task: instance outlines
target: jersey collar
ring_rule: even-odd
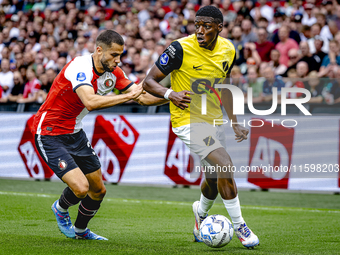
[[[92,54],[91,57],[92,61],[93,69],[96,75],[101,76],[106,72],[104,71],[103,73],[99,73],[96,68],[94,62]]]

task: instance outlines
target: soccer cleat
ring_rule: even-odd
[[[82,233],[77,233],[76,231],[75,235],[75,239],[79,239],[94,240],[108,240],[107,238],[100,236],[96,234],[91,231],[89,230],[91,229],[86,229],[86,231]]]
[[[74,228],[70,219],[69,213],[67,212],[62,212],[58,210],[56,206],[58,201],[57,199],[52,205],[52,207],[51,208],[56,218],[58,227],[63,234],[69,238],[73,238],[75,237],[75,233]]]
[[[200,227],[200,226],[203,221],[208,215],[207,215],[204,217],[199,216],[198,212],[199,202],[200,201],[195,201],[192,206],[193,208],[193,212],[195,216],[195,224],[194,228],[193,233],[195,240],[195,242],[204,242],[201,239],[199,231]]]
[[[241,242],[243,246],[249,249],[250,248],[254,249],[253,248],[259,245],[259,241],[258,237],[254,234],[246,224],[244,221],[237,229],[234,229],[235,232],[237,236]]]

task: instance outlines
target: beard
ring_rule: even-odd
[[[102,59],[100,61],[102,65],[105,72],[113,72],[114,68],[110,68],[108,63],[104,57],[102,57]]]

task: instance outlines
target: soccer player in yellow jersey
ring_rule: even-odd
[[[219,9],[213,6],[206,6],[197,11],[195,22],[195,34],[175,41],[169,46],[159,58],[148,74],[143,85],[145,90],[158,97],[164,97],[170,101],[171,120],[174,132],[191,150],[200,156],[202,165],[215,167],[216,173],[205,171],[205,180],[201,186],[201,198],[192,205],[195,218],[194,236],[196,241],[200,242],[199,228],[201,223],[206,217],[216,198],[219,193],[233,223],[235,232],[242,244],[248,248],[253,248],[259,244],[259,239],[246,224],[242,216],[235,182],[232,171],[221,171],[217,169],[231,169],[232,163],[231,159],[225,148],[225,136],[222,126],[213,126],[213,119],[223,119],[221,107],[223,105],[231,122],[237,123],[237,119],[232,110],[232,97],[230,91],[226,89],[215,89],[215,83],[226,83],[226,79],[232,68],[235,58],[235,48],[230,41],[219,36],[223,28],[223,16]],[[246,139],[249,131],[238,124],[234,124],[233,128],[236,138],[240,142]],[[170,73],[172,89],[167,89],[158,83]],[[205,95],[205,113],[202,108],[203,95]]]

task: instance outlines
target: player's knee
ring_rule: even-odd
[[[104,197],[106,194],[106,187],[103,185],[101,189],[100,189],[98,193],[97,193],[99,198],[104,198]]]
[[[233,164],[230,158],[219,158],[214,166],[215,172],[225,172],[231,169],[233,165]]]
[[[94,189],[92,187],[91,192],[91,193],[95,198],[99,199],[103,199],[106,193],[106,189],[104,185],[101,186]]]
[[[231,160],[226,158],[227,159],[223,159],[222,164],[224,166],[225,170],[229,170],[227,169],[231,170],[229,169],[232,168],[233,165]]]
[[[89,189],[89,184],[87,183],[88,184],[84,183],[86,184],[79,185],[73,190],[74,194],[79,198],[85,198],[88,193]]]

